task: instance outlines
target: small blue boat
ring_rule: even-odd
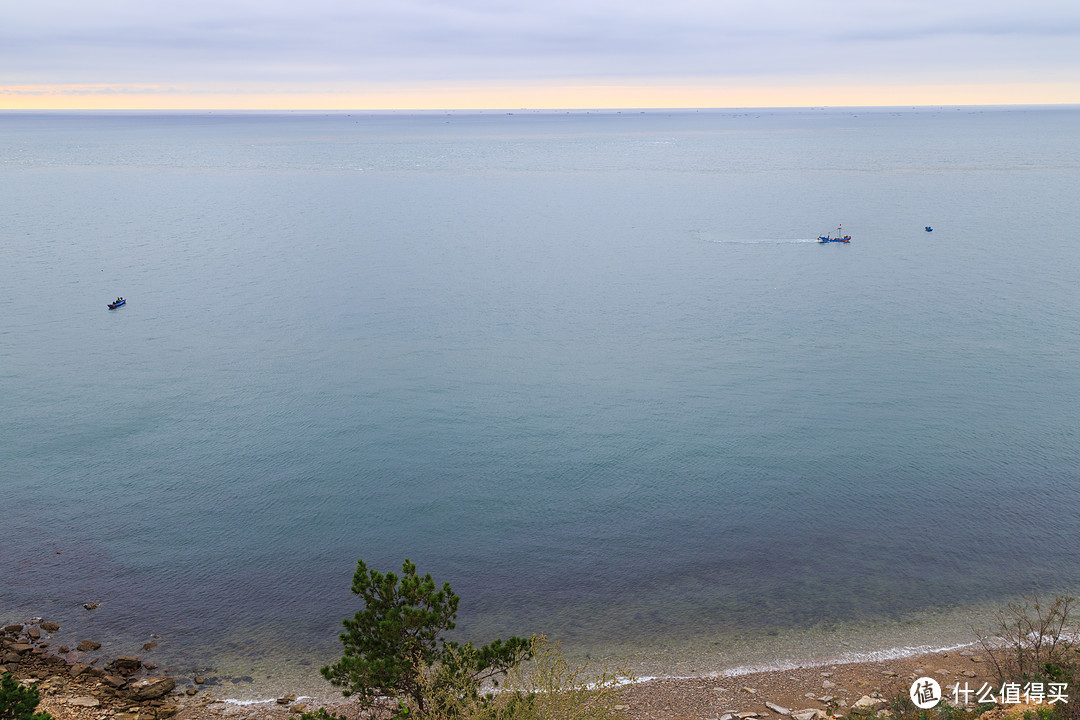
[[[932,232],[933,230],[934,229],[930,226],[926,226],[925,228],[925,232]]]
[[[118,298],[118,300],[108,304],[108,309],[115,309],[125,304],[127,299],[123,298]]]
[[[832,237],[831,234],[824,236],[819,236],[818,241],[820,244],[833,242],[846,243],[850,243],[851,239],[850,235],[846,236],[842,235],[842,225],[838,227],[838,233],[837,237]]]

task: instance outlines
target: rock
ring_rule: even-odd
[[[101,645],[100,643],[90,640],[83,640],[78,645],[76,649],[81,652],[92,652],[100,649]]]
[[[759,714],[755,712],[751,711],[739,713],[735,716],[743,720],[745,720],[748,718],[758,718]]]
[[[200,685],[205,683],[207,679],[203,676],[195,676],[193,679],[194,683]]]
[[[75,662],[77,663],[72,664],[70,668],[69,673],[71,677],[77,677],[91,668],[87,663]]]
[[[836,684],[829,680],[824,680],[822,683],[822,687],[827,689],[836,687]]]
[[[189,696],[193,696],[197,694],[198,693],[198,689],[194,688],[186,688],[185,693]]]
[[[24,626],[21,624],[11,624],[3,627],[4,631],[11,634],[16,635],[22,631]]]
[[[290,693],[276,700],[277,704],[281,705],[285,705],[296,702],[297,698],[295,694]]]
[[[790,715],[791,711],[789,709],[767,701],[764,705],[769,709],[778,714],[784,716]]]
[[[965,677],[971,678],[975,678],[978,674],[971,670],[965,670],[959,673]]]
[[[883,700],[864,695],[852,705],[852,709],[875,709],[884,704]]]
[[[734,715],[730,713],[725,713],[718,718],[718,720],[734,720]]]
[[[113,716],[113,720],[138,720],[139,716],[137,712],[121,712],[117,713]]]
[[[145,651],[149,651],[157,647],[157,643],[152,641],[143,644],[142,649]]]
[[[308,712],[308,705],[298,703],[291,706],[290,709],[291,712],[301,714]]]
[[[32,650],[32,646],[28,644],[24,643],[11,643],[8,647],[10,652],[16,653],[22,655]]]
[[[179,711],[179,707],[176,705],[163,705],[157,709],[156,717],[161,720],[175,716]]]
[[[98,608],[99,607],[99,603],[93,602],[89,603],[86,603],[82,606],[87,610],[93,610]]]
[[[129,693],[137,700],[153,700],[164,696],[173,691],[175,687],[175,680],[166,676],[159,676],[139,680],[131,684],[128,688]]]
[[[885,670],[881,672],[886,676],[891,677],[898,677],[899,673],[889,670]]]
[[[824,712],[815,708],[810,708],[794,711],[792,711],[791,716],[794,720],[817,720],[819,714],[824,716]]]
[[[983,662],[983,658],[979,656],[974,656],[974,655],[970,657],[970,660],[975,663],[979,663]]]
[[[100,701],[95,698],[87,696],[73,698],[68,700],[68,704],[75,705],[80,707],[95,708],[100,706]]]
[[[27,631],[27,635],[33,640],[39,640],[41,636],[41,632],[39,628],[35,627],[30,627]]]
[[[132,656],[122,656],[115,659],[112,663],[112,667],[120,673],[127,674],[137,672],[142,665],[141,661],[138,657]]]
[[[106,674],[103,679],[105,683],[115,689],[118,689],[126,684],[127,680],[119,675],[111,674]]]
[[[747,693],[751,695],[755,695],[757,694],[757,690],[753,688],[747,687],[743,687],[742,690]]]

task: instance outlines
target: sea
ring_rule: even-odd
[[[135,653],[184,678],[199,673],[233,699],[271,697],[283,687],[334,694],[317,670],[341,657],[341,621],[362,607],[349,588],[358,559],[381,571],[399,571],[406,558],[461,597],[454,639],[477,642],[543,633],[569,655],[651,676],[685,676],[900,654],[972,641],[1008,603],[1077,591],[1080,574],[1080,107],[973,107],[327,113],[0,113],[0,623],[43,617],[62,624],[52,644],[102,641],[102,659]],[[816,242],[840,231],[850,244]]]

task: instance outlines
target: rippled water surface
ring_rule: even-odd
[[[73,635],[97,635],[122,654],[155,636],[164,665],[210,665],[224,676],[308,675],[334,658],[340,618],[358,609],[348,590],[356,559],[393,570],[407,557],[461,594],[460,630],[473,639],[544,632],[579,652],[636,657],[649,673],[722,668],[770,659],[952,641],[973,615],[1019,594],[1080,587],[1080,370],[1080,110],[920,109],[669,113],[183,116],[1,114],[0,478],[0,620],[47,614]],[[815,243],[842,223],[851,245]],[[129,304],[112,312],[104,304],[121,294]]]

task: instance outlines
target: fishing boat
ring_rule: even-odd
[[[846,236],[842,234],[842,224],[838,228],[838,233],[836,237],[832,237],[831,234],[824,236],[819,236],[818,241],[820,243],[838,242],[843,243],[850,243],[851,239],[850,235]]]
[[[119,298],[118,300],[108,304],[108,309],[115,309],[125,304],[127,299],[123,298]]]
[[[930,226],[926,226],[925,228],[925,232],[932,232],[933,230],[934,229]]]

